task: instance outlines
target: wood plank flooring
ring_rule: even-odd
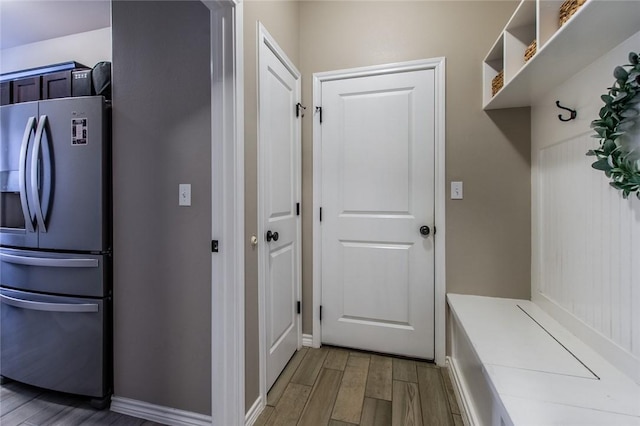
[[[91,407],[87,399],[67,394],[52,392],[15,382],[9,382],[0,386],[0,425],[5,426],[80,426],[105,426],[109,425],[120,426],[162,426],[161,424],[113,412],[108,410],[97,410]]]
[[[293,356],[268,394],[267,406],[256,422],[256,426],[286,426],[290,425],[313,426],[352,426],[356,425],[377,426],[458,426],[463,424],[448,372],[429,363],[331,347],[324,347],[320,349],[303,348]],[[160,424],[105,410],[100,411],[92,408],[86,399],[44,390],[14,382],[0,386],[0,426],[35,426],[50,425],[73,426],[81,425],[146,426],[160,426]]]
[[[463,424],[459,409],[447,370],[429,363],[332,347],[324,347],[319,349],[303,348],[294,355],[268,394],[266,408],[254,424],[258,426],[272,425],[277,426],[352,426],[356,425],[377,426],[457,426]]]

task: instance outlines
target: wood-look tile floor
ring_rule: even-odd
[[[462,420],[447,370],[429,363],[332,347],[324,347],[319,349],[303,348],[293,356],[269,392],[266,407],[256,422],[256,426],[271,425],[347,426],[354,425],[379,426],[391,426],[463,425]]]
[[[93,426],[111,425],[124,426],[161,426],[161,424],[105,410],[97,410],[91,407],[87,399],[67,394],[52,392],[15,382],[10,382],[0,386],[0,426],[15,426],[19,425],[30,426],[76,426],[80,425]]]

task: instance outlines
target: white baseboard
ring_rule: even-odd
[[[313,336],[310,334],[303,334],[302,337],[302,345],[305,347],[312,347],[313,345]]]
[[[254,403],[251,407],[247,412],[245,416],[245,426],[250,426],[254,424],[260,415],[263,411],[265,407],[261,397],[258,397]]]
[[[453,386],[455,395],[457,399],[460,410],[462,419],[465,426],[475,426],[475,422],[471,419],[475,418],[471,415],[471,410],[469,402],[465,397],[466,393],[463,388],[462,382],[460,378],[460,375],[455,362],[450,356],[446,356],[446,363]]]
[[[128,398],[113,396],[111,402],[110,410],[115,412],[140,418],[173,426],[210,426],[212,423],[212,417],[206,415],[163,406],[153,404]]]

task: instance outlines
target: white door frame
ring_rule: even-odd
[[[321,325],[319,317],[321,297],[322,245],[319,209],[321,205],[321,188],[322,176],[321,145],[322,127],[315,106],[322,106],[321,88],[322,82],[349,78],[373,76],[395,72],[405,72],[432,69],[435,73],[435,224],[438,234],[434,237],[435,245],[434,309],[435,321],[435,362],[439,365],[444,365],[446,344],[445,333],[446,284],[445,253],[445,126],[445,57],[429,59],[324,72],[313,74],[313,104],[314,108],[313,129],[313,330],[313,347],[321,347]]]
[[[244,135],[243,52],[243,3],[239,0],[201,0],[210,10],[211,34],[211,90],[212,156],[211,160],[212,198],[212,240],[220,240],[219,253],[212,253],[211,350],[211,370],[212,424],[222,426],[245,425],[244,381],[245,373],[244,350]]]
[[[266,315],[265,282],[267,267],[264,257],[265,248],[263,237],[266,231],[262,219],[265,206],[265,181],[259,178],[258,189],[258,224],[257,228],[258,236],[258,297],[259,319],[259,368],[260,374],[259,383],[261,407],[266,405],[267,391],[266,362],[268,347],[266,340]],[[295,77],[297,81],[298,102],[300,102],[301,92],[301,74],[280,47],[262,23],[257,21],[258,53],[257,72],[258,76],[257,95],[257,132],[258,158],[257,177],[261,176],[265,166],[264,152],[261,146],[260,95],[261,65],[268,48]],[[301,301],[301,216],[297,217],[297,246],[296,261],[298,265],[297,272],[297,287],[298,296]],[[297,196],[301,202],[301,144],[296,144],[296,155],[298,159],[296,177],[298,181]],[[297,318],[298,350],[302,345],[301,313]],[[301,120],[297,119],[296,130],[297,139],[301,142]],[[292,105],[292,115],[294,106]]]

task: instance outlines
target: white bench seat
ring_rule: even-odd
[[[640,387],[572,334],[532,302],[525,300],[495,298],[465,295],[449,294],[447,298],[450,309],[451,355],[450,362],[453,375],[471,422],[480,425],[640,425]]]

